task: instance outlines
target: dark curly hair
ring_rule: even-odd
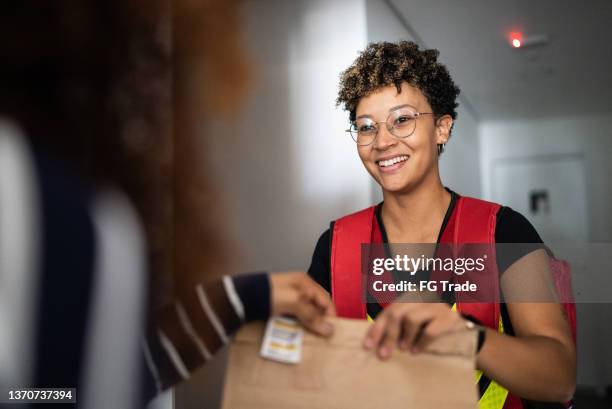
[[[34,147],[60,160],[73,175],[94,187],[111,184],[122,189],[133,202],[145,231],[149,257],[151,310],[173,303],[176,298],[219,273],[231,270],[232,241],[221,222],[227,218],[219,201],[220,193],[200,149],[210,135],[201,133],[196,125],[202,118],[226,116],[245,91],[251,74],[248,60],[242,49],[241,33],[235,29],[239,24],[239,0],[138,0],[72,1],[4,0],[0,17],[0,116],[17,123]]]
[[[458,105],[456,101],[460,90],[454,83],[446,67],[438,61],[439,51],[434,49],[420,50],[416,43],[408,41],[401,41],[396,43],[386,42],[370,43],[360,54],[353,64],[341,74],[340,89],[336,102],[350,112],[350,120],[354,121],[356,117],[356,108],[360,99],[385,86],[394,85],[401,93],[401,83],[405,82],[419,89],[427,99],[437,117],[444,115],[449,115],[455,120],[457,116],[456,109]]]

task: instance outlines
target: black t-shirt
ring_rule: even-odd
[[[502,206],[498,212],[495,233],[495,243],[510,243],[533,244],[528,245],[505,248],[503,252],[498,252],[497,261],[498,270],[502,273],[516,261],[525,255],[539,248],[544,248],[543,241],[531,223],[521,214],[508,207]],[[331,264],[330,257],[331,235],[329,228],[319,238],[314,251],[308,273],[317,283],[331,293]],[[448,190],[451,194],[451,202],[448,208],[438,238],[438,242],[454,208],[458,196],[455,192]],[[381,215],[382,202],[376,207],[375,214],[377,218],[384,242],[388,242],[386,232]],[[512,327],[504,304],[502,310],[502,316],[507,333],[512,334]],[[368,304],[368,312],[373,318],[380,310],[380,306]]]

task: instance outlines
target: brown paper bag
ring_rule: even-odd
[[[435,341],[426,353],[416,355],[403,351],[396,351],[391,360],[381,361],[371,352],[363,350],[362,341],[369,324],[362,320],[334,319],[335,329],[334,336],[327,340],[305,332],[302,348],[302,362],[296,365],[286,364],[261,358],[259,354],[265,325],[258,323],[247,325],[237,334],[231,347],[224,393],[223,409],[263,408],[270,409],[303,408],[390,409],[398,408],[407,409],[475,409],[477,400],[474,378],[476,334],[472,330],[442,337]]]

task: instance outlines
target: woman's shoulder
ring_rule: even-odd
[[[533,225],[524,215],[508,206],[475,198],[467,198],[470,203],[481,207],[488,213],[491,207],[495,207],[496,211],[495,215],[496,219],[495,228],[496,256],[497,264],[499,271],[503,274],[514,262],[533,251],[545,248],[542,239]],[[467,197],[462,197],[452,192],[455,197],[461,197],[463,201]]]
[[[543,243],[542,239],[533,225],[524,215],[507,206],[503,206],[498,210],[495,237],[497,243]]]
[[[497,243],[543,243],[542,239],[533,225],[524,215],[508,206],[483,199],[459,195],[451,191],[456,197],[460,197],[464,204],[467,202],[482,206],[492,206],[499,207],[496,214],[496,223],[495,238]]]

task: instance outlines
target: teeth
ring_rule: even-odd
[[[393,158],[388,160],[380,161],[378,162],[379,166],[383,167],[387,167],[400,162],[404,161],[408,159],[408,156],[404,155],[402,156],[395,157]]]

